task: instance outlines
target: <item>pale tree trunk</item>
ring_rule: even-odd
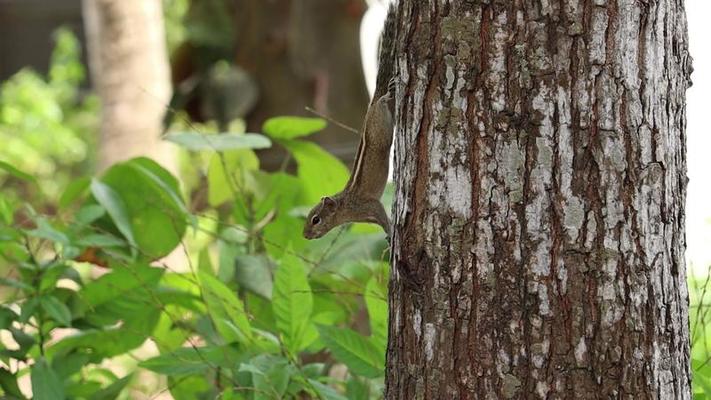
[[[609,399],[690,399],[689,340],[685,267],[684,209],[686,178],[685,131],[685,92],[691,81],[683,0],[508,1],[401,0],[399,9],[397,111],[393,261],[386,399]]]
[[[99,169],[104,169],[117,162],[138,156],[148,156],[170,170],[175,171],[174,154],[170,145],[160,141],[162,119],[171,96],[170,72],[165,40],[161,0],[83,0],[83,7],[92,80],[102,102],[101,137],[99,151]]]

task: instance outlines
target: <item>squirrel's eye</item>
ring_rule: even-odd
[[[314,225],[318,225],[321,221],[320,217],[318,216],[314,216],[311,221],[312,224]]]

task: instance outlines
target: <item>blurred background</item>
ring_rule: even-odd
[[[297,398],[376,399],[382,386],[382,369],[387,331],[387,257],[383,233],[368,225],[334,232],[321,241],[307,242],[301,238],[302,216],[323,195],[338,192],[346,180],[359,137],[347,127],[359,129],[372,91],[378,35],[385,13],[387,0],[0,0],[0,277],[0,389],[7,398],[34,398],[227,399]],[[711,331],[707,330],[707,292],[711,254],[711,142],[706,119],[711,98],[711,2],[690,0],[686,4],[695,74],[687,97],[689,182],[686,226],[696,395],[711,393]],[[225,366],[221,357],[235,349],[225,344],[246,342],[255,350],[247,356],[239,352]],[[166,267],[159,280],[149,268],[134,269],[148,262]],[[391,202],[391,188],[383,200]]]

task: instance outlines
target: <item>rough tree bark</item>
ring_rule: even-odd
[[[690,399],[689,339],[684,254],[684,209],[686,178],[685,133],[685,91],[690,84],[690,62],[683,0],[499,0],[400,0],[397,107],[393,264],[386,388],[386,399],[469,399],[574,398]]]
[[[101,137],[99,151],[99,169],[104,169],[115,163],[138,156],[148,156],[175,172],[174,152],[170,144],[161,141],[162,119],[171,95],[170,72],[165,40],[161,0],[82,0],[89,54],[91,76],[102,102]]]

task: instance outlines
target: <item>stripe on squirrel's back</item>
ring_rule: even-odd
[[[382,34],[380,40],[379,62],[376,83],[376,87],[372,101],[364,120],[364,125],[351,176],[348,183],[347,187],[352,188],[356,186],[362,173],[362,167],[364,156],[367,152],[368,140],[369,114],[377,101],[388,92],[390,83],[393,76],[395,57],[394,51],[396,46],[397,14],[394,1],[389,7]]]

